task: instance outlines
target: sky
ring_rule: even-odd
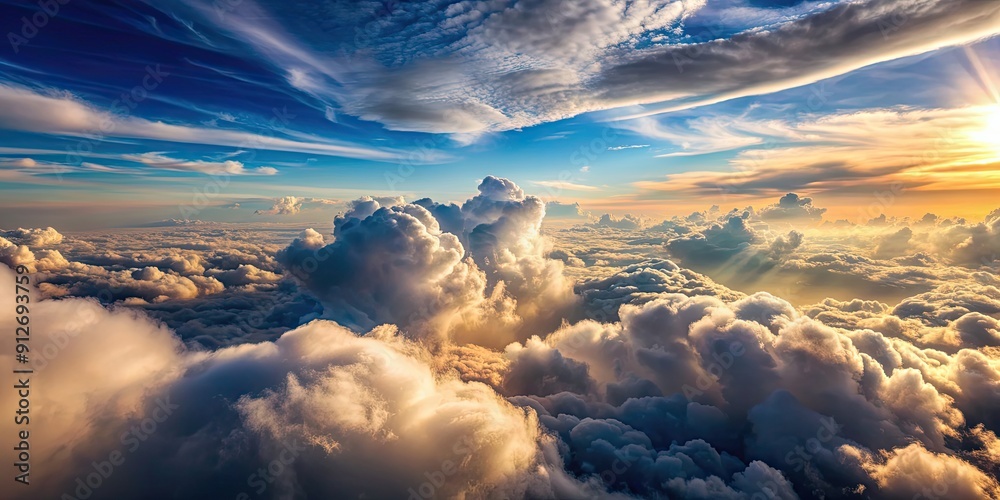
[[[135,226],[172,218],[244,222],[290,220],[266,213],[283,197],[310,199],[296,220],[324,220],[332,206],[365,194],[464,200],[471,182],[492,174],[511,178],[548,201],[578,202],[589,212],[665,216],[687,213],[708,196],[731,206],[760,204],[790,191],[824,200],[834,218],[853,219],[883,191],[900,193],[885,211],[900,216],[950,208],[948,215],[982,217],[996,193],[995,163],[999,154],[997,8],[992,2],[895,1],[858,2],[698,0],[617,2],[505,1],[264,2],[223,0],[215,2],[73,2],[49,16],[34,4],[1,5],[9,40],[0,55],[0,183],[5,209],[0,224],[58,225],[64,229]]]
[[[625,500],[1000,499],[1000,38],[1000,2],[975,0],[506,0],[345,2],[225,0],[150,2],[43,0],[0,5],[7,47],[0,42],[0,284],[0,330],[12,336],[0,351],[0,444],[3,499],[122,500],[488,499]]]

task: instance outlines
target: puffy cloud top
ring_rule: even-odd
[[[780,198],[778,203],[764,207],[760,212],[760,217],[765,220],[783,220],[794,219],[819,220],[828,209],[815,207],[812,204],[812,199],[807,197],[800,197],[794,193],[788,193]]]
[[[479,194],[458,207],[421,199],[412,204],[399,204],[402,200],[380,200],[366,197],[351,203],[349,211],[335,219],[334,241],[325,246],[316,231],[307,232],[277,256],[287,269],[328,306],[328,314],[342,323],[364,330],[384,322],[395,323],[414,335],[440,337],[459,331],[463,336],[475,335],[480,342],[491,342],[482,333],[502,326],[508,330],[501,345],[526,322],[557,321],[558,311],[569,304],[571,292],[562,275],[562,262],[545,257],[549,245],[540,234],[545,204],[535,197],[526,195],[511,180],[488,177],[479,185]],[[472,332],[469,325],[475,325],[479,333]]]

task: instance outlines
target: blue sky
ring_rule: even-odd
[[[0,189],[5,207],[0,225],[117,226],[175,218],[233,221],[281,221],[283,216],[255,214],[285,195],[309,199],[293,217],[320,221],[342,201],[369,194],[463,200],[476,180],[490,174],[508,177],[550,201],[577,201],[593,212],[679,214],[713,196],[722,204],[762,203],[790,190],[812,195],[843,215],[879,187],[902,183],[913,195],[893,209],[903,212],[957,197],[991,197],[1000,182],[989,174],[1000,149],[988,139],[997,97],[993,82],[1000,64],[1000,7],[990,2],[693,0],[616,2],[608,0],[301,2],[218,1],[214,2],[69,2],[51,16],[35,4],[0,5],[7,39],[0,60]],[[928,149],[914,162],[886,152]],[[869,164],[862,155],[867,148],[885,158]],[[986,210],[971,203],[960,216]],[[870,127],[878,135],[847,133]],[[932,146],[934,135],[953,137]],[[957,168],[968,175],[944,177]],[[746,164],[757,153],[766,158]]]

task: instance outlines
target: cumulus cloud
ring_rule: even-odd
[[[863,465],[877,481],[880,494],[887,498],[911,498],[926,495],[926,491],[939,492],[952,498],[988,498],[1000,495],[1000,487],[995,478],[991,477],[960,459],[943,454],[931,453],[918,444],[912,444],[906,447],[894,450],[883,458],[863,456]]]
[[[874,251],[874,255],[881,258],[894,257],[905,255],[911,250],[910,243],[913,233],[910,228],[904,227],[896,232],[878,237],[877,245]]]
[[[956,224],[945,227],[942,231],[934,233],[932,243],[937,250],[945,255],[954,263],[974,266],[988,264],[993,261],[1000,260],[1000,214],[1000,210],[996,210],[987,215],[983,222],[975,224]]]
[[[640,216],[635,216],[631,214],[626,214],[619,218],[605,212],[595,224],[597,227],[605,227],[629,230],[639,229],[645,226],[647,221],[646,221]]]
[[[0,261],[12,267],[31,263],[35,260],[35,256],[26,245],[17,245],[7,239],[0,237]]]
[[[19,245],[0,236],[0,261],[10,266],[23,265],[33,274],[40,298],[93,297],[106,304],[117,303],[144,310],[176,331],[186,341],[212,347],[254,340],[271,339],[317,316],[315,300],[300,294],[295,284],[284,276],[274,255],[296,232],[273,227],[264,231],[248,230],[244,227],[217,223],[182,223],[135,230],[89,233],[82,237],[64,237],[56,247]],[[55,230],[30,228],[12,231],[31,243],[51,244]]]
[[[317,206],[334,205],[340,203],[336,200],[312,198],[304,198],[292,196],[285,196],[275,200],[273,205],[270,209],[264,210],[255,210],[254,215],[294,215],[299,213],[305,209]]]
[[[277,199],[271,209],[265,210],[256,210],[254,215],[293,215],[299,212],[301,209],[302,202],[297,198],[293,196],[288,196]]]
[[[782,472],[764,475],[790,480],[797,494],[805,497],[854,490],[892,498],[919,488],[934,487],[942,474],[913,474],[911,486],[887,480],[895,474],[878,467],[880,452],[903,455],[918,446],[936,466],[970,478],[960,489],[967,498],[987,498],[996,484],[967,460],[943,455],[948,437],[955,437],[968,418],[983,418],[966,397],[956,398],[956,383],[971,391],[979,383],[943,373],[933,374],[912,348],[867,329],[843,333],[799,315],[788,303],[767,294],[757,294],[727,303],[708,297],[663,294],[643,304],[622,306],[619,323],[603,324],[587,320],[561,329],[544,339],[532,339],[504,351],[511,362],[502,387],[531,395],[513,399],[540,412],[543,424],[559,434],[576,455],[592,457],[568,467],[586,475],[590,463],[619,460],[614,489],[643,492],[647,496],[670,491],[671,481],[641,481],[653,463],[640,457],[643,449],[662,459],[679,451],[677,443],[700,437],[698,445],[721,457],[722,466],[697,473],[725,485],[733,471],[748,465],[713,449],[734,450],[745,460],[760,460]],[[963,351],[946,363],[958,363],[975,351]],[[785,483],[779,479],[769,488],[780,492]]]
[[[767,206],[760,210],[760,217],[765,220],[777,221],[796,220],[820,220],[827,209],[813,206],[811,198],[805,197],[800,197],[794,193],[788,193],[780,198],[780,200],[775,204]]]
[[[335,219],[334,239],[329,244],[319,232],[309,229],[278,255],[280,262],[327,306],[329,315],[340,322],[364,330],[386,321],[399,325],[412,334],[438,336],[457,330],[459,336],[476,336],[481,343],[499,345],[514,339],[509,335],[523,327],[522,322],[558,321],[558,310],[570,302],[570,288],[562,274],[562,262],[544,257],[549,245],[540,234],[545,205],[536,197],[528,196],[512,181],[487,176],[479,186],[479,194],[459,206],[438,204],[427,199],[404,205],[403,200],[364,198],[351,203],[349,210]],[[490,331],[504,337],[489,340]]]
[[[666,245],[669,252],[685,260],[709,263],[724,261],[748,249],[751,245],[760,241],[760,237],[756,233],[749,225],[746,218],[742,216],[728,217],[724,224],[714,224],[698,233],[670,240]]]
[[[775,257],[781,257],[791,253],[802,244],[804,236],[801,232],[793,230],[784,236],[779,236],[772,241],[770,248],[770,253]]]
[[[19,228],[15,230],[3,232],[3,236],[24,245],[32,247],[46,247],[60,244],[63,240],[63,235],[50,226],[46,228],[28,228],[30,229]]]
[[[550,219],[586,220],[590,220],[592,216],[589,212],[583,210],[578,202],[570,203],[563,203],[556,201],[551,201],[546,203],[546,217]]]

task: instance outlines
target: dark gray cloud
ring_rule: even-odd
[[[784,24],[774,29],[758,30],[742,33],[731,38],[708,41],[692,46],[655,48],[626,55],[624,62],[604,68],[597,85],[606,99],[618,102],[642,102],[657,94],[664,96],[665,107],[679,107],[724,97],[770,92],[782,88],[801,85],[824,75],[838,74],[873,61],[896,57],[901,54],[927,51],[961,39],[960,30],[977,39],[994,33],[1000,16],[1000,6],[976,0],[950,1],[876,0],[864,2],[842,3],[820,12]],[[744,64],[755,60],[761,64]]]
[[[787,220],[820,220],[827,209],[813,206],[811,198],[805,197],[800,197],[794,193],[788,193],[780,198],[777,204],[769,205],[760,210],[760,217],[764,220],[778,221]]]

